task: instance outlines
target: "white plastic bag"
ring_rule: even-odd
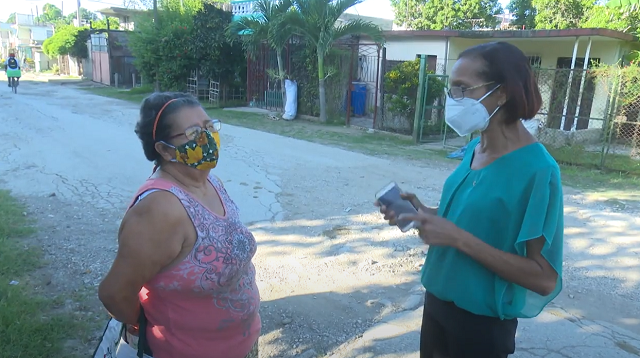
[[[534,118],[533,119],[527,120],[522,120],[522,122],[527,130],[534,136],[537,136],[540,123],[539,119]]]
[[[115,358],[138,358],[138,351],[128,344],[121,338],[117,349]],[[154,358],[144,354],[143,357],[146,358]]]
[[[286,100],[284,113],[282,118],[285,120],[292,120],[296,117],[297,113],[297,82],[286,79],[285,84]]]
[[[138,358],[138,353],[136,349],[125,342],[123,338],[123,332],[125,332],[125,325],[112,317],[107,324],[101,340],[94,353],[93,358]],[[154,358],[145,354],[144,354],[142,358]]]
[[[120,344],[121,346],[121,340],[122,334],[124,330],[124,324],[112,318],[111,318],[107,324],[103,334],[101,340],[94,353],[93,358],[117,358],[117,351]]]

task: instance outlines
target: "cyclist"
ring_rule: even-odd
[[[9,56],[4,65],[5,71],[7,73],[8,83],[8,87],[11,87],[11,82],[9,74],[10,69],[11,70],[15,71],[16,70],[21,70],[19,63],[14,53],[10,53]],[[20,77],[20,76],[16,77],[19,81]]]

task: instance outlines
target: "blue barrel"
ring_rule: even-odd
[[[365,114],[366,97],[367,91],[366,83],[360,82],[353,82],[351,92],[351,106],[354,116],[364,116]]]

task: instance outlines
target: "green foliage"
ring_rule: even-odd
[[[83,59],[88,57],[88,49],[86,43],[89,38],[90,32],[87,27],[77,27],[69,25],[58,29],[51,38],[45,40],[42,47],[45,54],[52,58],[62,55],[68,55],[72,57]]]
[[[194,17],[192,51],[194,52],[196,61],[202,74],[207,78],[217,80],[227,85],[242,86],[246,81],[246,60],[242,44],[238,42],[229,42],[225,33],[231,22],[233,17],[232,13],[222,10],[211,4],[204,4],[203,8]]]
[[[81,7],[80,10],[81,20],[89,21],[93,21],[98,20],[98,16],[94,12],[90,11],[85,8]],[[73,23],[73,21],[77,19],[77,11],[75,11],[67,15],[66,19],[67,23]]]
[[[390,71],[385,74],[384,79],[385,92],[390,93],[389,105],[389,109],[392,113],[406,118],[412,120],[415,114],[418,89],[419,85],[420,63],[420,59],[415,59],[417,60],[404,62],[397,65]],[[435,77],[430,77],[428,81],[426,99],[426,106],[432,105],[437,98],[441,97],[445,89],[445,83],[441,80]],[[424,74],[432,74],[433,72],[428,71]]]
[[[191,71],[196,68],[196,61],[194,53],[190,52],[190,48],[194,17],[176,12],[162,11],[160,15],[160,22],[163,26],[156,26],[151,17],[139,18],[136,24],[137,31],[130,34],[129,46],[135,58],[134,64],[144,78],[153,79],[157,78],[163,90],[183,90]]]
[[[417,30],[441,30],[445,29],[464,30],[470,30],[478,28],[494,28],[499,22],[495,15],[502,13],[502,8],[498,0],[391,0],[391,4],[394,10],[395,16],[395,21],[397,25],[403,25],[410,29]]]
[[[521,28],[524,26],[525,29],[534,29],[536,25],[535,18],[536,20],[537,9],[533,7],[532,0],[511,0],[507,6],[506,9],[515,15],[515,19],[511,23],[514,27]]]
[[[112,17],[108,17],[106,18],[101,19],[93,21],[92,20],[91,27],[94,29],[106,29],[108,28],[112,30],[119,30],[120,26],[118,18]],[[107,27],[107,22],[108,20],[109,27]]]
[[[605,6],[596,5],[590,9],[584,18],[581,27],[586,28],[605,28],[625,32],[637,33],[640,22],[640,11],[636,8],[616,8]]]
[[[507,7],[516,17],[512,24],[519,27],[523,25],[529,29],[557,29],[580,28],[605,28],[619,31],[637,33],[640,22],[640,11],[637,0],[610,0],[604,5],[600,2],[588,0],[512,0]]]
[[[176,0],[164,0],[159,5],[159,23],[155,24],[151,16],[142,16],[137,19],[136,30],[129,35],[129,47],[135,57],[135,65],[144,78],[159,81],[162,90],[185,90],[187,80],[193,70],[200,69],[206,78],[217,80],[219,79],[227,85],[245,82],[246,64],[241,44],[231,44],[226,40],[225,32],[232,19],[232,15],[200,0]]]
[[[290,0],[259,0],[254,3],[255,14],[252,16],[244,17],[233,23],[229,26],[228,33],[229,38],[233,40],[240,39],[246,51],[252,56],[256,55],[259,49],[263,43],[268,43],[270,47],[277,51],[282,50],[292,36],[292,29],[286,25],[286,19],[285,15],[290,11],[293,4]]]
[[[640,56],[638,51],[634,51],[629,55],[630,63],[625,65],[616,64],[612,65],[601,64],[589,71],[603,84],[603,88],[607,88],[612,91],[612,94],[616,94],[616,100],[619,105],[624,105],[640,102]]]
[[[15,12],[11,14],[10,15],[5,22],[9,24],[15,24],[16,20],[16,14]]]
[[[54,5],[47,2],[42,8],[42,13],[37,19],[38,22],[43,23],[54,23],[64,18],[63,14],[61,9]]]
[[[532,4],[537,10],[536,21],[536,28],[541,29],[556,29],[579,28],[583,20],[584,15],[590,12],[596,4],[593,0],[532,0]]]

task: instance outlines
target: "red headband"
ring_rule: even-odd
[[[154,122],[152,136],[152,137],[155,142],[156,136],[156,130],[160,117],[162,113],[169,104],[177,100],[178,99],[171,99],[161,107],[161,108],[157,114]]]

